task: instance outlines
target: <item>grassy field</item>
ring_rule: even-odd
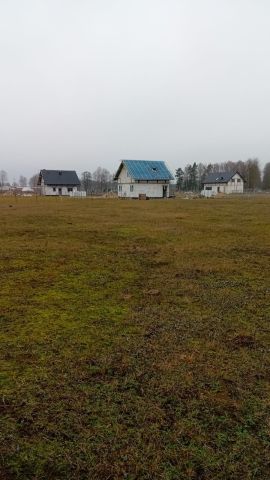
[[[140,201],[12,198],[0,198],[0,237],[1,259],[0,267],[1,375],[1,479],[58,480],[162,479],[167,480],[270,479],[270,197],[190,200]]]

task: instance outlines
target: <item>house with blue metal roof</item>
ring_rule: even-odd
[[[174,179],[174,178],[164,161],[136,160],[122,160],[114,178],[118,183],[118,196],[122,198],[141,198],[145,197],[150,198],[168,198],[170,195],[169,186],[170,188],[170,181]]]
[[[210,197],[215,196],[219,194],[243,193],[244,189],[244,179],[240,173],[236,171],[232,172],[213,172],[207,175],[203,183],[202,195],[206,197]]]

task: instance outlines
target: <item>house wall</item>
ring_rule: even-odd
[[[44,181],[43,184],[41,182],[41,189],[42,195],[53,196],[74,196],[74,194],[78,191],[77,186],[70,187],[61,185],[50,186],[44,185]],[[68,188],[72,188],[72,192],[70,192],[69,193]],[[62,192],[60,195],[59,190],[60,188]]]
[[[167,186],[167,197],[169,197],[169,182],[161,181],[152,181],[146,182],[140,181],[139,183],[134,181],[129,175],[126,167],[124,165],[118,177],[118,196],[126,198],[138,198],[140,194],[144,194],[150,198],[163,198],[163,186]]]
[[[239,174],[235,174],[230,181],[226,184],[226,188],[225,193],[229,194],[232,193],[243,193],[244,189],[244,184],[243,180]]]
[[[161,183],[136,183],[122,184],[118,183],[118,196],[128,198],[138,198],[140,194],[144,194],[150,198],[163,198],[163,186],[167,186],[167,197],[169,197],[169,184]]]
[[[132,183],[133,181],[129,174],[128,175],[128,171],[125,165],[124,164],[119,175],[118,179],[118,183]]]
[[[238,193],[243,193],[244,189],[244,184],[243,180],[240,175],[236,174],[235,174],[230,181],[225,184],[223,183],[218,183],[214,184],[210,183],[208,184],[204,184],[204,190],[203,188],[202,194],[207,197],[215,196],[219,193],[227,194]]]

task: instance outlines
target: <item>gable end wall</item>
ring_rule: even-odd
[[[213,183],[204,184],[204,188],[202,192],[203,195],[207,197],[216,195],[219,193],[226,194],[239,193],[243,193],[244,191],[244,182],[242,178],[239,174],[235,174],[229,182],[225,183],[217,183],[213,184]],[[207,187],[211,187],[211,190],[208,190]],[[236,181],[240,179],[240,182]]]

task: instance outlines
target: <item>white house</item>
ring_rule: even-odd
[[[220,194],[228,194],[237,193],[242,194],[244,190],[244,179],[239,172],[216,172],[214,173],[210,173],[205,179],[203,183],[203,189],[201,193],[206,197],[214,196]]]
[[[41,194],[49,196],[75,196],[77,192],[80,185],[79,179],[75,171],[61,170],[48,170],[42,169],[39,175],[38,184],[41,188]]]
[[[171,179],[173,181],[173,176],[163,161],[133,160],[122,160],[114,178],[118,183],[118,197],[127,198],[138,198],[141,196],[145,196],[148,198],[165,198],[170,196],[169,188]]]

